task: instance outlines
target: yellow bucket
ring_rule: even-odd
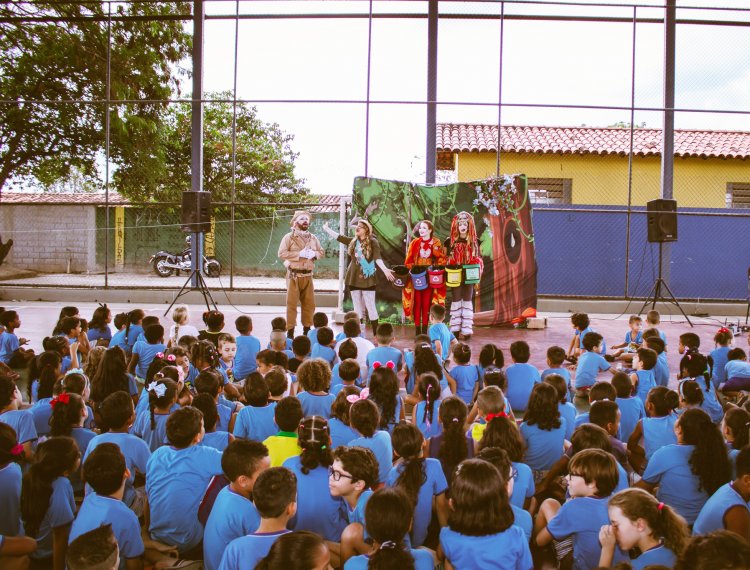
[[[446,276],[445,277],[445,283],[447,287],[457,287],[461,286],[462,282],[463,274],[463,268],[460,266],[447,266],[445,269]]]

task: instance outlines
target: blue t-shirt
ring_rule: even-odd
[[[442,400],[438,399],[437,401],[431,402],[432,408],[432,420],[429,422],[429,415],[425,416],[426,401],[420,401],[414,409],[413,416],[416,420],[416,424],[422,433],[425,439],[442,434],[442,426],[439,420],[439,410]]]
[[[152,453],[164,445],[168,443],[166,435],[166,427],[167,421],[171,413],[154,413],[155,426],[152,430],[150,410],[146,410],[138,415],[134,424],[131,429],[132,433],[142,439],[148,444],[149,448]]]
[[[310,356],[313,358],[320,358],[328,362],[329,366],[333,367],[338,357],[334,349],[328,346],[324,346],[319,344],[314,344],[312,347]]]
[[[366,354],[366,364],[370,376],[374,369],[374,365],[377,361],[384,367],[389,361],[394,363],[394,371],[400,371],[403,366],[403,354],[396,348],[389,346],[379,346],[372,349]]]
[[[126,570],[126,560],[141,557],[145,551],[140,524],[136,515],[121,500],[91,492],[84,500],[72,525],[69,536],[69,543],[86,532],[96,529],[105,524],[111,524],[113,532],[118,543],[120,560],[119,570]]]
[[[335,396],[329,393],[322,395],[317,395],[304,391],[297,394],[297,397],[301,404],[303,412],[303,416],[306,417],[317,415],[328,419],[331,414],[331,406],[335,400]]]
[[[34,416],[30,410],[11,410],[0,414],[0,422],[4,423],[12,427],[16,431],[17,441],[21,444],[36,440],[38,436],[35,424],[35,420]],[[51,416],[51,407],[47,401],[47,408],[50,408],[50,413],[48,417]],[[50,429],[47,423],[46,434]]]
[[[643,553],[638,557],[629,561],[633,570],[641,570],[649,566],[656,566],[660,565],[669,568],[673,568],[677,561],[677,555],[664,545],[659,545]]]
[[[433,570],[435,566],[433,556],[427,550],[419,549],[411,549],[410,552],[414,560],[414,566],[415,570]],[[370,556],[366,555],[360,555],[351,558],[344,564],[344,570],[367,570],[369,564]]]
[[[649,391],[656,386],[654,372],[652,368],[651,370],[636,370],[635,373],[638,379],[638,382],[636,390],[636,395],[643,403],[645,405]]]
[[[616,398],[616,402],[621,413],[620,426],[618,437],[619,441],[627,442],[636,426],[638,422],[646,417],[645,407],[643,401],[637,397],[631,397],[627,398]]]
[[[278,537],[289,532],[291,532],[287,530],[271,533],[253,533],[233,540],[227,547],[221,559],[220,570],[254,570],[258,562],[267,556],[271,548]]]
[[[272,402],[263,407],[245,406],[238,414],[235,423],[233,433],[235,437],[261,442],[278,432],[278,428],[275,423],[274,415],[276,406],[276,402]]]
[[[307,336],[310,340],[311,342],[311,346],[314,347],[318,342],[317,336],[318,332],[318,328],[312,328],[312,329],[308,331]]]
[[[235,539],[256,532],[260,524],[260,516],[251,500],[236,493],[226,486],[218,493],[205,527],[203,539],[204,565],[207,570],[218,570],[226,546]]]
[[[130,472],[130,476],[126,483],[124,492],[123,501],[127,506],[131,506],[136,496],[134,486],[136,471],[145,475],[148,460],[151,456],[151,452],[147,444],[137,436],[129,433],[122,433],[108,432],[96,436],[90,441],[82,460],[84,462],[90,453],[101,443],[114,443],[119,447],[125,459],[127,468]],[[90,487],[87,486],[87,492],[90,492]]]
[[[348,446],[357,446],[369,449],[373,452],[378,462],[379,468],[379,474],[378,481],[385,484],[388,474],[392,468],[393,456],[393,452],[390,434],[386,431],[379,430],[375,432],[372,437],[359,437],[349,442]]]
[[[455,337],[448,327],[443,323],[438,323],[430,326],[428,330],[428,334],[430,339],[433,350],[436,351],[436,345],[435,341],[441,341],[441,354],[439,354],[443,361],[450,359],[450,348],[451,342]]]
[[[534,384],[541,382],[541,376],[538,370],[533,366],[527,363],[514,363],[506,369],[507,385],[506,398],[510,403],[513,410],[521,412],[525,411],[527,406],[529,397],[533,388]]]
[[[229,406],[221,403],[217,403],[217,411],[218,417],[215,430],[228,432],[235,405],[231,402],[224,400],[230,404]],[[221,396],[218,402],[222,402]]]
[[[520,431],[526,445],[526,449],[524,457],[524,462],[533,470],[548,470],[559,460],[563,453],[563,447],[565,438],[566,424],[565,420],[560,418],[561,426],[551,430],[543,430],[539,428],[537,424],[531,425],[525,422],[521,424]]]
[[[707,534],[716,530],[721,530],[725,528],[725,524],[724,517],[728,510],[736,506],[741,506],[746,510],[750,509],[748,505],[730,482],[719,488],[707,501],[701,510],[693,526],[693,534]]]
[[[602,526],[609,524],[609,520],[607,504],[608,497],[603,498],[587,497],[579,497],[565,502],[558,512],[547,524],[547,530],[555,540],[560,540],[573,535],[573,569],[578,570],[587,570],[598,567],[601,548],[599,541],[599,532]],[[620,550],[616,549],[615,561],[622,557]]]
[[[0,360],[6,364],[8,364],[12,358],[16,350],[21,347],[18,336],[6,330],[3,334],[0,335]]]
[[[48,509],[43,518],[36,536],[38,547],[36,551],[31,554],[32,559],[46,559],[51,557],[53,553],[53,529],[70,524],[74,520],[76,509],[73,489],[68,477],[59,477],[52,482],[52,492]]]
[[[633,338],[631,330],[628,330],[625,335],[624,342],[628,344],[633,343],[641,345],[643,341],[642,332],[639,330],[634,340]],[[625,347],[626,349],[629,347]]]
[[[560,417],[565,420],[565,439],[570,440],[576,425],[576,419],[577,411],[574,405],[568,401],[564,403],[558,403],[558,409],[560,413]]]
[[[559,375],[564,378],[567,386],[571,386],[571,380],[570,371],[566,368],[562,367],[560,368],[549,368],[544,370],[541,374],[541,379],[544,380],[548,376],[554,374]]]
[[[149,530],[152,538],[176,547],[181,552],[189,551],[198,545],[203,537],[203,527],[198,519],[198,508],[208,484],[213,476],[222,474],[221,460],[222,454],[213,448],[195,445],[181,450],[170,446],[161,447],[153,453],[147,464],[146,487],[150,507],[151,519]]]
[[[330,394],[334,396],[335,399],[341,391],[342,391],[345,386],[343,383],[339,383],[338,385],[332,386],[330,390]],[[358,394],[362,390],[357,386],[353,384],[349,387],[355,388]]]
[[[408,370],[408,376],[405,380],[405,386],[407,394],[412,394],[413,392],[416,380],[415,365],[415,356],[413,351],[405,350],[404,353],[404,365]],[[443,360],[440,355],[436,355],[438,361],[441,368],[439,381],[440,381],[441,390],[445,390],[448,386],[448,383],[443,372],[442,366]]]
[[[232,439],[232,435],[226,431],[215,431],[206,433],[205,434],[203,439],[200,443],[200,445],[210,447],[222,452],[227,448]]]
[[[90,342],[95,346],[97,342],[99,340],[111,341],[112,337],[112,333],[110,327],[106,325],[104,329],[95,328],[90,328],[87,332],[87,337]]]
[[[657,358],[657,362],[653,370],[654,374],[654,380],[657,386],[661,386],[668,387],[670,372],[666,353],[660,353]]]
[[[575,383],[575,388],[578,389],[591,386],[596,383],[596,378],[599,372],[609,370],[611,365],[601,354],[587,351],[579,356],[576,370]]]
[[[240,380],[244,379],[251,373],[257,370],[256,355],[261,349],[261,345],[259,339],[251,335],[238,335],[236,338],[237,351],[235,357],[233,372],[235,380]]]
[[[535,484],[532,471],[530,467],[524,463],[520,462],[511,462],[517,473],[514,478],[514,488],[510,500],[511,504],[521,508],[523,508],[526,499],[533,497],[535,493]]]
[[[523,531],[519,526],[513,525],[504,531],[496,534],[481,536],[472,536],[464,535],[454,531],[449,527],[442,528],[440,532],[440,543],[446,558],[457,569],[482,569],[509,570],[532,570],[533,564],[528,542]]]
[[[372,490],[367,489],[359,496],[354,509],[350,509],[348,503],[344,502],[345,510],[345,515],[349,524],[354,523],[358,523],[365,527],[366,527],[365,520],[365,511],[366,505],[373,492]]]
[[[81,427],[74,427],[71,431],[70,435],[76,442],[82,457],[86,454],[89,443],[92,439],[96,437],[96,433],[91,430]],[[74,492],[79,492],[84,489],[84,485],[81,476],[83,462],[78,470],[70,474],[69,477],[73,486]]]
[[[743,360],[730,360],[725,365],[725,375],[727,380],[734,378],[750,378],[750,363]]]
[[[138,361],[136,365],[135,372],[136,376],[142,379],[146,378],[147,371],[156,354],[162,353],[166,350],[166,346],[163,343],[151,344],[147,342],[137,341],[133,347],[132,353],[138,355]]]
[[[22,474],[20,466],[16,463],[10,463],[4,467],[0,468],[0,512],[3,514],[0,517],[0,535],[15,537],[23,534],[23,526],[20,513],[20,500],[22,481]]]
[[[668,445],[677,444],[677,438],[674,432],[674,427],[677,417],[674,413],[661,417],[647,417],[642,419],[642,426],[645,456],[649,460],[656,451]]]
[[[584,351],[583,341],[587,333],[593,332],[597,332],[590,326],[585,329],[581,331],[576,330],[575,334],[579,337],[579,348]],[[602,346],[601,353],[606,355],[607,349],[606,342],[602,339]]]
[[[123,342],[124,344],[123,348],[129,356],[131,354],[134,346],[137,341],[144,331],[142,326],[133,324],[129,328],[129,329],[125,335]]]
[[[480,380],[479,376],[479,372],[476,365],[464,364],[466,365],[455,365],[449,372],[450,376],[456,381],[456,395],[468,405],[472,403],[475,388],[478,384]]]
[[[125,336],[125,329],[124,328],[114,333],[112,337],[109,344],[109,348],[118,346],[124,350],[126,350],[127,346]]]
[[[412,546],[417,547],[422,546],[427,536],[428,529],[432,516],[433,499],[447,491],[448,485],[439,460],[428,458],[423,460],[423,482],[419,490],[415,507],[413,523],[410,535]],[[404,469],[403,463],[399,463],[391,469],[387,477],[386,485],[390,487],[396,487],[399,478]]]
[[[329,431],[331,439],[331,444],[334,449],[340,446],[348,446],[352,440],[359,439],[359,434],[352,428],[337,418],[329,418]]]
[[[514,515],[514,525],[522,529],[527,540],[527,542],[530,542],[532,533],[533,525],[532,517],[529,512],[515,505],[511,504],[511,508]]]
[[[340,498],[331,496],[328,484],[329,479],[328,468],[321,465],[303,474],[300,456],[293,456],[284,461],[283,466],[293,472],[297,478],[297,512],[293,521],[292,530],[305,530],[318,533],[326,540],[338,543],[347,524],[344,501]]]
[[[709,356],[712,360],[712,384],[717,388],[726,381],[727,377],[726,376],[725,366],[728,361],[727,355],[731,349],[730,347],[718,347],[710,352]]]
[[[660,501],[670,505],[686,520],[689,525],[693,524],[708,498],[707,493],[700,488],[700,478],[692,472],[690,461],[695,445],[675,445],[664,447],[656,451],[650,459],[643,475],[643,480],[652,485],[660,485],[656,496]]]

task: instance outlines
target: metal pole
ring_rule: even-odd
[[[370,113],[371,74],[371,59],[372,37],[373,9],[373,0],[370,0],[369,7],[368,36],[367,74],[366,99],[366,113],[365,136],[365,158],[364,173],[365,177],[369,177],[369,135]]]
[[[637,7],[633,6],[632,46],[631,71],[631,102],[630,125],[630,145],[628,157],[628,190],[626,224],[626,241],[625,264],[625,273],[624,296],[627,299],[629,295],[629,281],[631,222],[632,206],[632,186],[633,158],[635,103],[635,77],[636,55],[636,38],[637,16]]]
[[[664,44],[665,48],[664,63],[664,104],[662,144],[661,153],[661,198],[672,199],[673,195],[674,147],[674,118],[675,96],[675,69],[676,47],[676,0],[665,0]],[[671,258],[671,246],[667,245],[663,261],[660,268],[668,282],[670,273],[669,268]]]
[[[109,189],[110,178],[109,171],[110,149],[110,110],[111,88],[111,1],[108,5],[107,35],[106,92],[105,117],[105,252],[104,275],[104,287],[108,289],[109,240],[110,224]]]
[[[203,51],[204,13],[203,0],[195,0],[194,4],[193,25],[193,41],[192,52],[193,72],[191,114],[191,191],[200,192],[203,188],[203,110],[201,101],[203,94]],[[191,278],[191,288],[198,288],[198,276],[194,273],[202,271],[202,250],[203,232],[193,232],[191,243],[191,257],[193,274]]]
[[[339,265],[338,306],[338,310],[343,312],[344,290],[345,266],[345,262],[346,250],[344,244],[339,244]],[[343,235],[347,235],[346,226],[346,215],[347,201],[345,197],[340,200],[339,217],[339,234]]]
[[[434,185],[436,177],[436,131],[437,127],[436,114],[437,86],[438,29],[438,0],[429,0],[428,9],[428,51],[427,74],[427,116],[426,149],[426,182]]]
[[[239,9],[240,1],[236,0],[234,62],[233,108],[232,127],[232,184],[231,195],[230,218],[230,273],[229,288],[233,289],[234,268],[235,260],[235,218],[236,212],[235,208],[236,196],[236,131],[237,109],[237,81],[238,61]]]
[[[500,176],[500,167],[502,143],[502,136],[501,132],[502,124],[502,104],[503,74],[503,56],[504,34],[504,2],[501,2],[500,33],[499,73],[498,96],[497,141],[496,166],[496,176]]]

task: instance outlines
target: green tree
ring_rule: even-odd
[[[234,173],[236,201],[254,201],[295,202],[309,194],[303,180],[295,177],[294,162],[298,155],[290,148],[293,136],[282,131],[277,123],[265,123],[258,118],[256,107],[238,103],[236,117],[236,164]],[[119,192],[136,201],[154,200],[179,203],[182,191],[190,189],[191,133],[191,109],[189,104],[171,104],[164,114],[155,147],[142,149],[143,159],[136,159],[120,166],[114,174],[115,184]],[[213,202],[229,202],[232,197],[232,143],[233,105],[227,102],[213,102],[204,104],[204,190],[211,191]],[[221,101],[231,99],[231,92],[208,93],[205,98]]]
[[[94,180],[98,178],[96,166],[105,146],[104,128],[107,106],[99,101],[106,99],[108,16],[106,3],[26,2],[4,2],[0,7],[0,99],[13,102],[0,104],[0,191],[11,180],[33,177],[44,186],[49,186],[75,172]],[[116,4],[111,27],[110,99],[149,101],[167,99],[180,91],[181,63],[190,52],[191,38],[183,23],[190,20],[192,2],[135,2]],[[153,144],[158,140],[161,120],[166,104],[136,103],[121,106],[111,112],[111,159],[114,164],[127,164],[135,158],[144,159],[144,148],[154,149],[150,160],[155,164],[161,163],[160,150]]]

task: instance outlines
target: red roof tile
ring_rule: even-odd
[[[501,152],[548,154],[590,154],[627,156],[630,149],[630,132],[629,128],[605,127],[501,126],[502,142]],[[750,158],[750,132],[732,131],[675,130],[675,156],[681,157],[722,158]],[[455,152],[497,152],[498,129],[496,125],[446,123],[437,125],[437,150]],[[636,156],[660,156],[662,134],[661,129],[636,128],[634,132],[633,149]]]

